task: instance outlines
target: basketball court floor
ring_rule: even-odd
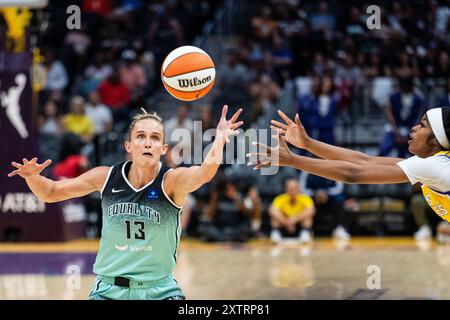
[[[275,245],[265,238],[242,244],[210,244],[191,239],[182,239],[175,274],[188,299],[234,299],[292,299],[296,300],[307,299],[450,299],[450,246],[441,246],[433,242],[417,244],[412,238],[354,238],[345,244],[328,238],[317,238],[313,245],[286,244]],[[96,240],[78,240],[64,243],[36,243],[0,244],[0,299],[57,299],[87,299],[95,278],[91,271],[98,245]]]

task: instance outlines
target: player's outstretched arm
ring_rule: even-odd
[[[322,177],[347,183],[362,184],[380,184],[403,183],[409,181],[401,168],[395,164],[377,164],[365,162],[359,163],[348,162],[350,161],[318,159],[295,155],[289,149],[283,136],[278,132],[277,136],[279,140],[278,146],[274,148],[258,143],[254,143],[260,146],[261,153],[250,153],[247,155],[250,159],[248,165],[255,165],[255,169],[273,166],[289,166],[297,169],[306,171]]]
[[[228,107],[226,104],[223,108],[221,117],[216,130],[216,138],[204,160],[200,166],[192,166],[188,168],[178,168],[168,173],[165,183],[165,188],[172,190],[172,193],[186,194],[194,191],[201,187],[204,184],[212,180],[216,173],[222,161],[224,145],[230,142],[229,137],[238,134],[237,129],[244,123],[241,121],[237,122],[239,116],[243,109],[239,109],[228,121],[226,118]]]
[[[402,160],[404,160],[400,158],[370,156],[361,152],[335,146],[313,139],[309,137],[301,122],[298,114],[296,114],[294,121],[288,118],[282,111],[278,110],[278,113],[285,123],[282,123],[276,120],[271,120],[271,128],[275,130],[281,130],[281,134],[285,137],[285,141],[299,148],[304,149],[321,158],[331,160],[341,160],[359,164],[367,163],[374,164],[394,164]]]
[[[96,191],[100,191],[106,179],[108,173],[109,167],[104,166],[94,168],[75,178],[58,181],[54,181],[40,175],[43,170],[51,164],[51,160],[47,160],[41,164],[38,163],[36,157],[28,161],[25,157],[22,164],[15,162],[10,163],[17,169],[8,174],[8,177],[12,177],[18,175],[24,178],[31,191],[41,200],[45,202],[55,202],[83,196]]]

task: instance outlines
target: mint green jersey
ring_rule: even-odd
[[[181,233],[180,216],[182,208],[176,205],[166,194],[163,187],[164,175],[171,169],[159,163],[159,172],[155,179],[139,190],[135,189],[127,179],[131,165],[130,161],[113,166],[109,171],[107,180],[103,188],[101,204],[103,225],[102,229],[99,249],[94,266],[94,273],[100,276],[111,277],[123,277],[137,281],[157,281],[169,277],[173,277],[173,270],[175,266],[178,247]]]

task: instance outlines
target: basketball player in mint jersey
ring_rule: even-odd
[[[229,121],[225,119],[229,107],[224,106],[217,128],[215,140],[209,152],[200,166],[195,166],[171,169],[161,164],[160,157],[167,152],[168,145],[164,143],[164,129],[160,118],[155,114],[144,113],[136,115],[132,120],[125,143],[125,148],[132,160],[110,167],[96,167],[76,178],[58,181],[52,181],[39,174],[52,162],[48,160],[38,165],[36,157],[30,160],[24,159],[22,165],[13,161],[12,165],[16,168],[9,176],[19,175],[24,178],[32,191],[37,197],[46,202],[54,202],[76,197],[80,197],[95,191],[101,191],[103,218],[102,236],[94,268],[97,279],[90,294],[89,299],[184,299],[184,296],[173,275],[181,231],[180,214],[187,195],[210,181],[215,175],[222,160],[223,148],[231,135],[237,134],[237,129],[243,122],[236,122],[242,109],[236,112]]]

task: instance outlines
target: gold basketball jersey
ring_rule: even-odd
[[[433,210],[438,215],[443,219],[450,223],[450,215],[448,214],[450,210],[450,190],[446,192],[437,191],[426,185],[422,185],[421,188],[426,201]],[[448,152],[446,151],[444,152],[440,152],[434,155],[444,155],[448,156]]]

